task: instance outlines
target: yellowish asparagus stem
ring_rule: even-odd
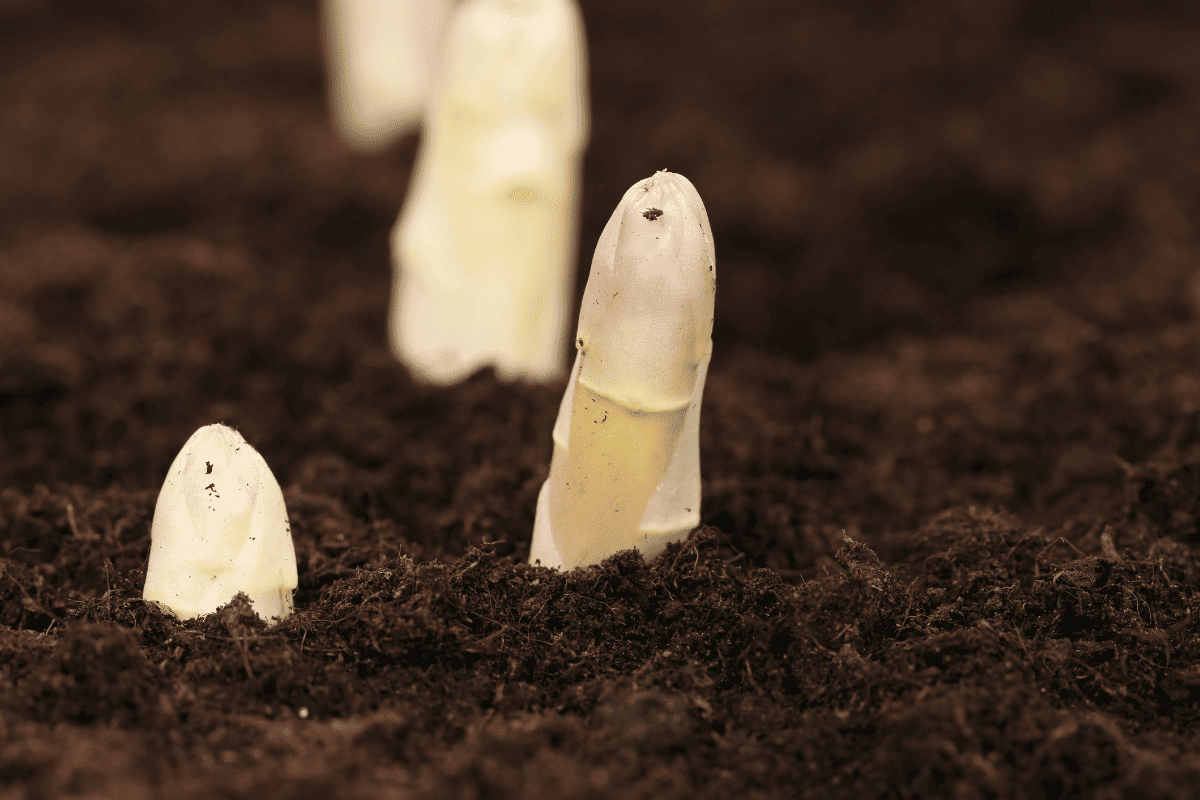
[[[638,530],[648,502],[665,475],[682,430],[688,406],[664,410],[635,410],[580,383],[576,387],[572,412],[569,456],[552,461],[551,486],[560,490],[551,496],[551,521],[558,549],[566,563],[594,564],[614,552],[638,546]]]

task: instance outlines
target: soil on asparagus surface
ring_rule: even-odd
[[[526,564],[536,497],[549,465],[551,429],[564,385],[504,384],[486,370],[451,388],[419,386],[390,355],[384,336],[392,275],[387,244],[420,143],[416,132],[373,155],[347,150],[327,122],[319,11],[314,2],[0,1],[0,796],[303,798],[1195,798],[1200,773],[1200,19],[1191,0],[818,2],[587,0],[593,141],[586,157],[580,272],[624,189],[662,167],[688,175],[706,202],[717,244],[719,283],[713,359],[702,414],[703,526],[658,560],[622,552],[596,567],[561,573]],[[268,629],[238,600],[207,618],[182,624],[140,600],[155,499],[171,460],[195,428],[215,421],[237,427],[273,468],[287,500],[300,570],[295,614]]]

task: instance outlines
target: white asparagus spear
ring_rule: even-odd
[[[466,0],[454,11],[409,195],[393,234],[394,287],[389,328],[393,353],[419,378],[431,383],[452,384],[490,363],[502,378],[551,381],[562,377],[576,246],[581,156],[588,132],[585,43],[581,16],[573,0]]]
[[[293,608],[292,596],[298,582],[294,547],[282,492],[264,459],[233,429],[217,423],[200,428],[190,437],[172,464],[158,498],[151,530],[151,546],[143,598],[163,605],[182,620],[213,612],[241,591],[249,597],[256,612],[267,621],[285,618]]]
[[[418,127],[426,105],[453,0],[324,0],[322,11],[326,42],[326,56],[330,108],[335,128],[346,144],[361,150],[375,150],[383,147],[399,136]]]
[[[530,561],[562,569],[595,564],[617,551],[636,547],[645,558],[652,558],[699,523],[700,480],[698,439],[700,403],[711,352],[711,336],[716,283],[715,256],[707,214],[696,190],[684,176],[662,171],[628,189],[599,238],[580,313],[575,364],[554,430],[554,452],[550,473],[540,492]]]

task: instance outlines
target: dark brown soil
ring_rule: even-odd
[[[417,387],[388,353],[384,337],[390,274],[386,238],[404,196],[418,138],[368,157],[339,146],[325,117],[318,12],[312,2],[0,1],[0,797],[490,798],[1195,798],[1200,772],[1200,6],[1190,0],[586,1],[591,53],[593,117],[580,248],[585,267],[600,229],[627,186],[663,167],[688,175],[706,201],[719,248],[716,348],[703,409],[704,527],[650,565],[631,552],[565,575],[524,564],[562,386],[503,385],[486,371],[451,389]],[[237,427],[273,467],[288,500],[301,577],[294,616],[268,630],[240,603],[183,625],[140,601],[154,500],[172,458],[195,428],[219,420]]]

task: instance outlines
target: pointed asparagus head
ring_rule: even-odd
[[[151,548],[143,597],[159,603],[183,620],[212,612],[242,591],[249,597],[257,613],[268,621],[282,619],[292,611],[292,594],[297,585],[295,554],[283,494],[265,461],[238,432],[219,423],[200,428],[189,439],[172,464],[157,501],[151,532]]]
[[[692,393],[697,365],[706,357],[710,345],[716,284],[714,247],[706,211],[694,186],[682,175],[661,171],[629,188],[608,222],[598,242],[581,309],[576,345],[584,354],[579,381],[634,408],[661,410],[686,405]]]

